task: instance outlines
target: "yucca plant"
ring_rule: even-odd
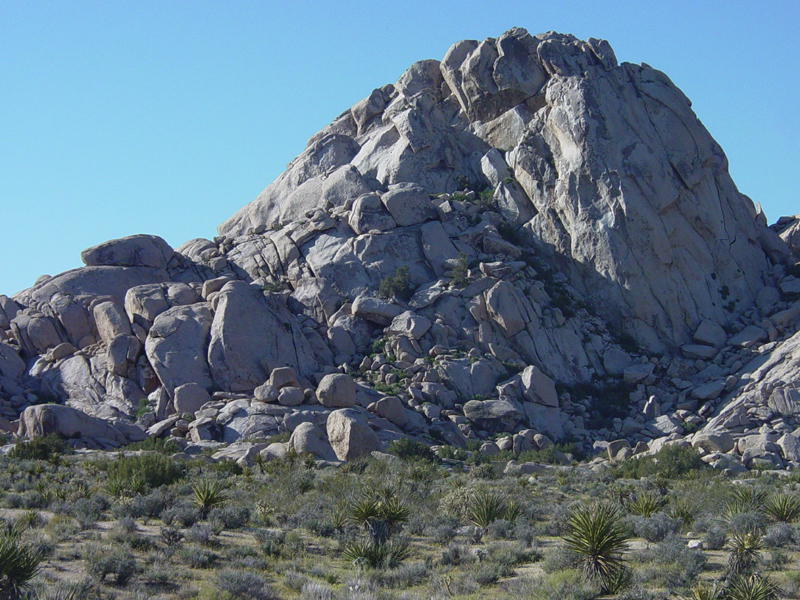
[[[501,494],[481,490],[471,496],[469,501],[468,508],[469,519],[471,523],[480,528],[486,529],[493,521],[505,518],[507,513],[508,507],[504,498]]]
[[[615,505],[603,503],[589,506],[581,506],[574,510],[567,521],[567,533],[564,537],[566,547],[577,556],[582,571],[589,577],[598,581],[607,592],[607,582],[611,583],[618,576],[618,572],[624,568],[622,554],[627,548],[627,542],[630,536],[622,525],[619,509]]]
[[[675,497],[670,501],[665,510],[666,514],[671,518],[680,521],[684,528],[691,526],[695,519],[698,509],[696,502],[685,497]]]
[[[343,543],[342,548],[342,555],[345,559],[357,564],[363,563],[373,568],[392,568],[410,556],[411,552],[408,542],[391,540],[376,544],[369,540],[354,540]]]
[[[627,510],[633,514],[648,518],[660,510],[663,503],[662,497],[651,491],[644,490],[636,493],[632,498],[627,501],[626,506]]]
[[[763,546],[759,532],[754,529],[746,531],[735,531],[731,533],[729,543],[731,548],[731,552],[728,558],[728,573],[731,578],[750,573],[754,570],[760,559],[760,552]]]
[[[40,555],[21,542],[18,534],[11,530],[7,530],[0,537],[0,598],[16,598],[20,591],[27,587],[30,581],[39,571],[39,565],[41,561]]]
[[[370,536],[374,544],[379,544],[384,542],[397,531],[401,523],[406,522],[410,515],[409,509],[394,496],[384,494],[382,498],[374,496],[365,496],[351,505],[348,520],[356,526],[363,527]]]
[[[722,600],[724,596],[723,590],[715,583],[711,586],[700,584],[692,588],[688,596],[680,597],[684,600]]]
[[[778,493],[769,497],[764,504],[763,509],[765,514],[771,519],[778,522],[793,523],[800,515],[800,498],[795,495],[783,493]]]
[[[735,486],[730,490],[728,500],[725,507],[738,512],[758,512],[762,510],[769,496],[769,491],[765,488],[761,487],[739,486]]]
[[[224,494],[225,486],[223,482],[218,480],[210,481],[206,478],[196,483],[192,484],[192,490],[194,494],[193,503],[197,506],[200,511],[202,518],[205,519],[212,508],[222,505],[225,501],[225,496]]]
[[[726,600],[776,600],[779,598],[780,590],[776,585],[767,578],[763,578],[757,575],[752,575],[748,577],[738,577],[733,580],[727,590],[725,596]]]

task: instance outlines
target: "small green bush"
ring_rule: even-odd
[[[676,444],[670,444],[665,446],[653,456],[631,457],[616,468],[615,474],[618,478],[633,479],[656,476],[668,479],[677,479],[707,468],[706,464],[702,461],[699,453],[692,447],[681,447]]]
[[[387,452],[395,455],[405,461],[409,461],[422,460],[430,462],[438,462],[438,458],[432,449],[423,443],[406,438],[391,441],[388,445]]]
[[[71,449],[66,440],[62,439],[59,435],[53,433],[40,437],[36,437],[28,442],[20,441],[16,443],[14,448],[9,454],[10,458],[18,459],[43,460],[52,462],[62,455],[70,453]]]
[[[107,488],[109,492],[118,497],[142,495],[149,489],[172,484],[184,476],[183,470],[179,464],[170,458],[161,454],[144,454],[132,456],[122,456],[114,461],[98,461],[98,467],[107,472]]]
[[[406,300],[410,298],[411,294],[411,290],[409,278],[409,269],[405,265],[397,268],[392,276],[387,276],[381,282],[377,294],[378,298],[388,299],[394,297],[402,298]]]

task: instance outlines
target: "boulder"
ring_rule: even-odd
[[[464,404],[463,410],[466,417],[480,428],[491,432],[512,431],[524,416],[516,406],[507,400],[470,400]]]
[[[361,195],[354,203],[349,216],[348,223],[355,233],[360,235],[372,231],[370,230],[385,231],[393,229],[397,226],[396,222],[386,210],[381,201],[380,197],[375,193]]]
[[[299,454],[311,453],[318,459],[333,461],[338,460],[336,455],[324,432],[311,422],[305,422],[298,425],[294,430],[289,441],[289,445]]]
[[[557,408],[559,407],[559,401],[554,381],[535,366],[532,365],[525,368],[521,374],[522,393],[526,400],[547,406]]]
[[[197,383],[191,382],[179,386],[175,388],[173,401],[175,410],[179,415],[196,413],[202,406],[211,400],[211,397],[207,390]]]
[[[377,436],[370,426],[364,414],[361,410],[353,408],[346,408],[332,411],[328,417],[326,426],[328,439],[338,459],[344,461],[350,460],[368,455],[373,451],[380,449],[380,443]]]
[[[352,315],[378,324],[382,326],[387,326],[392,323],[393,319],[403,313],[403,308],[382,299],[364,296],[360,296],[354,302],[351,309]]]
[[[283,406],[296,406],[303,403],[306,398],[302,389],[298,387],[292,387],[288,386],[280,389],[277,399],[278,403]]]
[[[171,395],[176,387],[190,382],[208,390],[213,385],[209,366],[206,359],[210,332],[213,320],[210,303],[199,303],[189,306],[178,306],[170,309],[158,316],[151,327],[145,345],[145,351],[149,361],[165,389]]]
[[[234,281],[228,283],[219,291],[208,350],[208,362],[214,382],[223,390],[233,392],[253,390],[267,380],[267,373],[279,367],[288,366],[303,376],[308,376],[317,371],[318,365],[313,352],[297,321],[274,295],[266,295],[244,282]]]
[[[397,183],[389,186],[388,191],[380,196],[381,201],[397,225],[403,227],[418,224],[438,217],[438,213],[422,186],[411,183]]]
[[[113,446],[119,446],[129,443],[128,439],[119,428],[104,419],[94,417],[68,406],[52,404],[28,406],[21,414],[17,434],[18,436],[30,439],[54,433],[64,438],[81,438],[104,442]]]
[[[273,369],[269,378],[268,383],[278,390],[284,387],[290,386],[291,387],[299,387],[299,385],[295,371],[289,367],[278,367]]]
[[[130,323],[126,314],[122,307],[112,301],[98,303],[93,310],[93,314],[99,335],[105,344],[109,345],[116,337],[121,336],[132,335]]]
[[[431,322],[428,318],[419,315],[411,311],[405,311],[393,319],[386,332],[390,334],[402,335],[417,340],[427,333],[431,326]]]
[[[151,235],[135,235],[109,241],[89,248],[81,252],[81,258],[85,265],[93,266],[150,267],[160,269],[166,268],[174,253],[173,249],[160,237]]]
[[[722,327],[717,323],[706,319],[701,322],[694,334],[693,338],[696,343],[713,347],[719,349],[726,345],[727,339],[727,335]]]
[[[495,148],[491,148],[481,159],[481,171],[493,189],[497,188],[502,182],[511,177],[511,173],[500,151]]]
[[[327,408],[348,408],[356,405],[356,390],[355,383],[349,375],[337,373],[324,376],[320,381],[316,391],[316,395],[320,404]]]
[[[375,405],[375,412],[381,417],[386,419],[402,429],[405,429],[409,422],[408,412],[400,399],[394,396],[381,398]]]
[[[692,447],[697,448],[701,448],[709,453],[717,452],[726,453],[731,451],[735,445],[735,441],[729,432],[723,431],[704,430],[694,434],[691,443]]]

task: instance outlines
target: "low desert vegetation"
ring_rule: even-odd
[[[508,456],[478,458],[473,452],[403,440],[388,446],[395,459],[359,459],[338,467],[322,467],[306,457],[293,454],[283,461],[259,461],[251,466],[211,461],[204,453],[190,459],[173,457],[174,448],[163,445],[117,453],[72,454],[56,439],[43,440],[0,457],[0,598],[49,599],[178,599],[219,600],[277,598],[310,600],[468,598],[559,600],[603,598],[639,599],[694,598],[738,599],[800,597],[799,478],[751,474],[739,479],[705,468],[690,449],[664,449],[661,454],[594,471],[588,464],[548,465],[533,475],[504,474]]]

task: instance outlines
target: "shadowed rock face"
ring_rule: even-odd
[[[725,155],[694,114],[689,101],[664,74],[645,65],[618,64],[608,42],[552,33],[532,36],[522,29],[512,29],[496,39],[454,43],[441,62],[427,60],[412,65],[396,83],[375,91],[313,137],[305,151],[260,196],[219,227],[220,235],[237,237],[261,225],[271,227],[300,218],[310,211],[364,205],[360,197],[369,191],[385,194],[397,183],[415,183],[431,194],[456,190],[461,182],[492,183],[497,169],[510,174],[498,194],[522,227],[527,244],[555,262],[573,287],[585,294],[595,309],[650,348],[661,350],[683,344],[703,318],[726,323],[731,314],[750,306],[763,285],[762,272],[769,266],[762,245],[776,242],[773,234],[757,223],[753,203],[737,191],[728,173]],[[349,255],[341,250],[354,238],[352,231],[328,249],[327,269],[348,268]],[[387,212],[378,226],[365,223],[357,232],[395,227]],[[481,169],[481,158],[490,153],[495,167]],[[515,185],[514,202],[507,198]]]

